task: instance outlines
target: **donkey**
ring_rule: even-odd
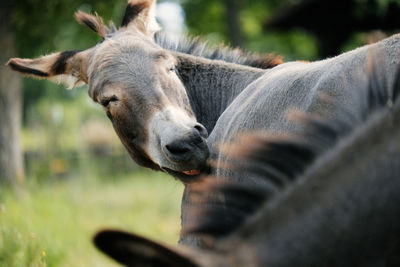
[[[113,25],[106,27],[99,16],[92,16],[79,11],[75,14],[76,19],[98,33],[104,40],[93,48],[82,51],[75,50],[52,54],[35,60],[13,58],[7,64],[13,69],[26,75],[66,83],[70,88],[85,83],[89,84],[89,95],[96,102],[104,106],[105,110],[122,142],[134,160],[140,165],[156,170],[162,170],[184,180],[198,174],[204,165],[209,154],[205,139],[221,113],[231,100],[224,99],[220,107],[213,105],[207,106],[214,96],[201,90],[206,87],[206,82],[211,80],[219,86],[208,85],[224,98],[233,98],[229,92],[225,95],[224,88],[232,86],[217,80],[218,76],[234,76],[242,82],[236,87],[243,87],[261,75],[262,71],[244,66],[224,63],[231,61],[262,67],[272,67],[281,62],[280,58],[247,56],[235,50],[219,49],[208,55],[203,44],[198,42],[182,41],[176,48],[193,54],[206,53],[206,57],[225,60],[215,62],[167,51],[154,43],[154,35],[158,28],[154,15],[155,1],[129,1],[121,27],[118,31]],[[166,47],[176,46],[163,35],[157,34],[156,39]],[[199,97],[204,94],[207,96],[204,100]],[[217,72],[214,76],[209,73]],[[193,69],[196,64],[198,69]]]
[[[308,115],[301,117],[307,131],[303,135],[277,136],[274,140],[264,135],[257,135],[246,138],[257,144],[249,148],[248,143],[231,149],[242,154],[234,163],[240,163],[239,174],[266,180],[274,184],[283,180],[287,174],[295,174],[300,169],[307,168],[306,172],[284,187],[281,193],[260,205],[259,199],[267,199],[271,189],[267,187],[257,191],[249,185],[230,180],[224,183],[219,180],[211,179],[195,184],[198,199],[194,213],[202,217],[210,215],[209,222],[202,222],[195,228],[185,230],[205,237],[208,247],[203,249],[183,246],[175,247],[166,246],[136,235],[115,230],[104,230],[95,235],[94,242],[98,248],[122,264],[129,266],[272,266],[305,266],[400,266],[400,194],[400,124],[400,75],[397,79],[392,90],[376,86],[379,78],[373,75],[368,99],[363,110],[363,119],[353,131],[348,128],[354,121],[352,117],[344,117],[330,121],[320,121]],[[219,237],[210,232],[210,224],[214,224],[214,229],[222,227],[214,217],[225,208],[204,203],[210,195],[222,196],[228,196],[236,204],[241,202],[257,206],[256,211],[249,214],[247,220],[230,235]],[[331,148],[342,131],[352,131],[345,137],[341,138],[335,147],[321,156],[321,151]],[[243,213],[243,207],[235,204],[229,211]],[[276,154],[275,146],[279,148],[279,157],[274,161],[270,159]],[[287,167],[286,173],[275,172],[283,165]],[[316,161],[308,169],[309,159],[316,157]],[[286,159],[292,159],[291,164]]]
[[[191,182],[195,181],[205,173],[209,173],[218,178],[233,177],[229,169],[221,168],[226,159],[217,149],[217,144],[230,142],[239,133],[258,130],[265,130],[275,133],[296,133],[301,127],[286,119],[285,112],[290,106],[302,111],[317,114],[327,119],[338,117],[344,112],[361,121],[362,99],[367,98],[367,81],[366,58],[372,48],[384,62],[381,71],[386,74],[378,83],[390,83],[393,79],[400,52],[400,36],[396,35],[379,43],[357,49],[334,58],[311,63],[295,62],[280,64],[279,60],[264,61],[271,69],[262,69],[243,65],[257,65],[241,59],[238,64],[199,56],[202,52],[192,50],[186,46],[172,45],[160,38],[155,37],[166,49],[157,44],[154,36],[158,29],[154,14],[155,0],[129,0],[121,27],[117,30],[113,25],[106,27],[101,18],[80,12],[76,13],[76,20],[88,26],[103,38],[102,42],[87,50],[56,53],[36,59],[10,59],[8,65],[14,70],[26,75],[63,82],[73,87],[83,83],[88,83],[90,98],[103,106],[123,144],[137,163],[145,167],[166,172],[186,183],[182,203],[182,227],[189,220],[186,211],[189,205],[188,200],[191,194]],[[342,105],[332,105],[321,100],[321,95],[329,95]],[[182,234],[181,243],[197,243]],[[216,168],[206,165],[209,159],[216,163]],[[259,183],[248,179],[239,179],[244,183]],[[217,56],[221,60],[227,57]],[[176,51],[183,48],[182,52]]]

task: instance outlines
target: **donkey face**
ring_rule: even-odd
[[[152,12],[156,1],[137,1],[131,0],[128,4],[122,26],[118,31],[107,28],[100,18],[79,12],[75,16],[80,23],[85,24],[102,36],[104,40],[94,47],[83,51],[70,51],[58,53],[32,60],[26,59],[11,59],[8,64],[15,70],[33,76],[59,80],[74,85],[83,82],[89,84],[89,94],[92,99],[103,106],[118,135],[134,160],[140,165],[158,170],[163,170],[183,179],[189,176],[198,174],[208,158],[208,148],[206,144],[207,132],[201,124],[197,123],[192,111],[185,89],[175,71],[176,60],[169,52],[156,45],[153,40],[153,35],[156,28],[156,23]]]
[[[136,33],[126,31],[117,33],[114,37],[106,40],[94,50],[88,70],[89,88],[89,93],[93,100],[103,106],[117,133],[128,150],[139,163],[154,169],[162,168],[169,171],[185,172],[189,174],[191,170],[197,170],[205,161],[208,155],[208,151],[205,141],[207,133],[204,127],[196,122],[185,90],[175,71],[176,60],[171,54],[154,44],[150,39],[143,36],[139,39]]]

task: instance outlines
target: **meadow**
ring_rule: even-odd
[[[25,183],[14,188],[0,187],[0,267],[85,266],[116,266],[112,261],[102,255],[91,243],[94,234],[99,230],[105,228],[118,228],[138,233],[168,243],[175,244],[178,240],[180,225],[180,203],[183,186],[168,175],[138,167],[130,158],[117,137],[102,108],[96,105],[88,98],[86,88],[69,91],[64,99],[48,97],[37,102],[28,109],[25,115],[24,127],[21,135],[25,161]]]
[[[119,228],[139,233],[157,240],[173,244],[177,242],[179,231],[180,200],[183,186],[164,174],[145,171],[140,171],[124,175],[110,181],[100,181],[94,177],[81,177],[39,185],[32,183],[19,190],[4,189],[0,190],[0,267],[49,266],[117,266],[95,249],[91,242],[93,235],[101,228]]]

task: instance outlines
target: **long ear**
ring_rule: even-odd
[[[87,50],[83,51],[74,50],[72,51],[68,51],[55,53],[35,59],[29,59],[13,58],[8,61],[7,65],[11,67],[15,71],[19,72],[25,75],[40,78],[45,78],[58,83],[63,83],[72,88],[88,82],[87,72],[88,54]]]
[[[136,235],[116,230],[103,230],[94,237],[94,243],[97,248],[121,264],[128,266],[152,266],[156,267],[160,266],[183,267],[193,267],[198,266],[188,258],[177,251],[152,241]]]
[[[129,29],[131,28],[135,28],[148,35],[152,36],[155,32],[161,30],[156,20],[155,16],[156,0],[129,0],[126,8],[121,27],[125,27]]]

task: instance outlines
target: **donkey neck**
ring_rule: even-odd
[[[209,133],[213,130],[217,120],[233,100],[251,83],[269,71],[217,60],[211,60],[203,58],[175,52],[175,55],[178,61],[177,70],[185,87],[193,110],[198,121],[205,126]]]

